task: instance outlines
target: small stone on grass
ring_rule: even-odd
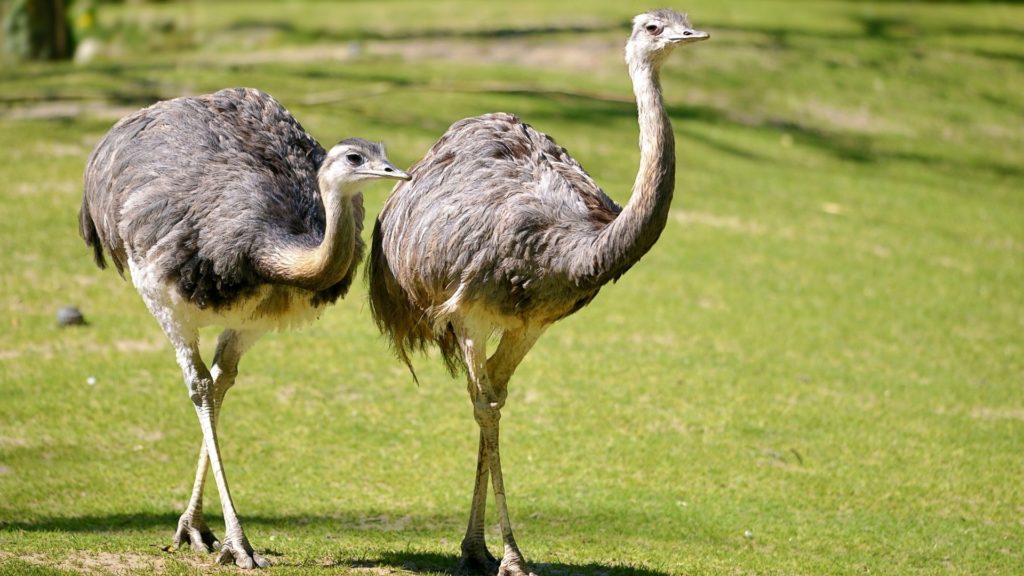
[[[58,326],[64,327],[69,326],[85,325],[86,323],[84,316],[78,308],[73,306],[66,306],[59,309],[56,317]]]

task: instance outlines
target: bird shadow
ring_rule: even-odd
[[[363,554],[358,558],[345,558],[345,550],[335,551],[333,560],[317,560],[291,561],[276,550],[259,548],[257,539],[257,548],[270,556],[276,565],[311,569],[315,568],[327,570],[341,568],[402,570],[417,574],[460,574],[460,555],[449,553],[385,550],[375,553]],[[171,512],[141,512],[101,515],[90,515],[59,517],[47,517],[26,521],[10,521],[0,519],[0,533],[35,532],[92,533],[106,534],[167,528],[167,542],[153,543],[159,547],[169,542],[171,530],[178,520],[178,514]],[[336,531],[364,534],[396,532],[403,525],[402,518],[393,518],[372,512],[361,511],[326,515],[246,515],[243,519],[247,527],[279,530],[289,526],[307,529],[332,529]],[[534,562],[530,565],[539,572],[548,576],[574,575],[589,576],[667,576],[666,572],[620,563],[588,563]],[[461,526],[459,519],[443,515],[421,515],[407,522],[413,526],[428,526],[434,529],[454,530],[456,534]],[[206,516],[212,527],[223,526],[222,518],[213,514]]]
[[[178,512],[158,512],[117,513],[102,515],[62,516],[43,517],[36,519],[15,521],[0,519],[0,531],[92,533],[143,530],[166,527],[170,530],[177,524],[179,517]],[[241,519],[245,526],[260,526],[268,528],[297,527],[335,527],[340,531],[368,531],[383,525],[382,531],[389,531],[386,522],[390,515],[374,511],[361,510],[327,515],[297,515],[291,514],[273,515],[245,514]],[[440,516],[418,516],[413,520],[410,516],[408,522],[431,526],[446,525],[450,522],[457,526],[456,520]],[[223,526],[223,518],[218,514],[208,513],[204,515],[211,526]],[[395,517],[406,517],[400,514]]]
[[[459,555],[418,552],[385,552],[376,557],[338,563],[337,567],[373,569],[398,569],[417,574],[440,574],[455,575],[464,573],[459,569],[460,559]],[[619,564],[609,564],[593,563],[577,564],[553,562],[532,562],[529,567],[546,576],[580,575],[586,576],[667,576],[667,573],[646,568]]]
[[[130,513],[122,514],[44,517],[35,520],[15,521],[0,519],[0,532],[68,532],[72,533],[91,532],[99,533],[116,531],[148,529],[161,526],[175,526],[178,520],[178,514],[169,513]]]

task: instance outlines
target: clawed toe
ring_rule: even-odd
[[[265,568],[270,566],[270,561],[255,552],[244,535],[238,538],[229,538],[222,545],[206,524],[204,519],[200,513],[186,513],[180,518],[172,546],[166,550],[177,550],[185,543],[189,544],[192,549],[197,552],[210,552],[220,549],[216,561],[221,564],[234,564],[243,569]]]
[[[247,539],[243,536],[242,538],[234,541],[225,542],[217,559],[218,564],[229,564],[233,563],[240,568],[244,569],[265,568],[270,566],[269,560],[254,552]]]
[[[196,552],[208,553],[220,546],[217,538],[209,528],[201,515],[192,515],[184,514],[180,519],[172,543],[172,549],[179,549],[183,543],[189,544],[192,550]]]
[[[502,559],[501,564],[497,572],[498,576],[538,576],[530,570],[521,554],[516,551],[508,554]]]
[[[498,571],[498,576],[538,576],[533,572],[523,563],[508,563],[502,562],[502,563]]]
[[[498,571],[499,565],[498,561],[489,551],[485,546],[479,546],[471,549],[464,548],[460,564],[460,573],[467,574],[485,574],[489,576],[494,574]]]

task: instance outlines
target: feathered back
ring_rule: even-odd
[[[396,355],[410,365],[410,354],[437,343],[448,369],[454,372],[462,367],[458,343],[443,316],[457,302],[475,302],[508,317],[555,319],[576,310],[591,299],[599,287],[572,288],[565,274],[564,256],[574,252],[573,243],[586,244],[613,221],[621,210],[568,153],[548,136],[531,128],[513,115],[499,113],[464,119],[453,124],[410,171],[414,179],[397,184],[376,221],[368,267],[371,310],[380,330],[389,337]]]
[[[315,247],[324,239],[325,211],[317,186],[317,172],[327,153],[274,98],[258,90],[237,88],[197,97],[180,98],[155,104],[120,120],[99,143],[88,160],[82,208],[79,217],[80,231],[101,269],[105,266],[104,249],[122,273],[129,256],[157,265],[164,281],[175,283],[179,292],[200,308],[224,306],[263,283],[263,273],[254,261],[253,251],[269,242],[287,242]],[[354,275],[354,269],[339,283],[315,295],[318,300],[333,302],[347,291]],[[364,246],[360,238],[363,217],[362,196],[354,199],[357,232],[356,263],[361,259]]]

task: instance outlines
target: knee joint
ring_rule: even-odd
[[[497,402],[489,402],[483,399],[480,399],[474,402],[474,416],[479,426],[496,425],[500,418],[500,411],[501,405]]]
[[[188,382],[190,398],[194,404],[198,407],[202,406],[204,402],[211,398],[214,383],[211,379],[205,378],[198,378]]]

